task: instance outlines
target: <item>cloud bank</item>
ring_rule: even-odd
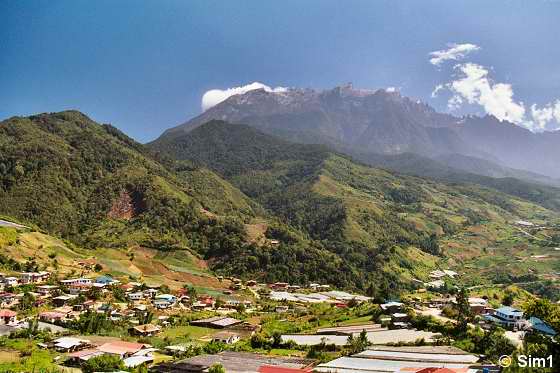
[[[460,44],[452,43],[447,45],[449,48],[444,50],[434,51],[429,54],[432,58],[429,60],[432,65],[439,66],[446,61],[451,60],[457,61],[462,59],[472,52],[477,51],[481,48],[475,44],[467,43]]]
[[[280,93],[281,92],[286,92],[288,88],[282,87],[278,87],[272,88],[262,83],[258,82],[254,82],[244,86],[229,88],[224,90],[216,89],[210,90],[205,93],[202,97],[201,106],[203,111],[205,111],[230,97],[234,95],[243,94],[250,91],[259,89],[263,89],[268,92]]]
[[[447,83],[437,85],[432,92],[432,97],[436,97],[441,91],[449,91],[452,95],[448,100],[448,109],[455,110],[461,108],[465,103],[478,105],[482,107],[486,113],[494,116],[501,121],[508,121],[524,127],[535,132],[560,129],[560,100],[547,104],[540,108],[535,104],[530,105],[530,111],[522,101],[515,101],[512,84],[495,82],[491,79],[489,69],[479,64],[467,62],[454,65],[453,80]],[[450,49],[431,53],[430,63],[437,66],[448,60],[457,60],[463,58],[466,54],[480,48],[472,44],[452,44]],[[458,48],[466,45],[471,47]]]

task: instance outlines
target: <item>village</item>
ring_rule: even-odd
[[[292,284],[281,282],[266,284],[255,281],[219,277],[224,289],[204,292],[189,284],[172,291],[168,286],[126,280],[91,270],[92,263],[77,262],[75,266],[85,268],[80,277],[56,278],[48,271],[0,274],[0,330],[1,346],[10,346],[11,341],[32,338],[26,348],[43,353],[63,371],[88,372],[109,361],[116,367],[112,371],[205,372],[221,366],[227,372],[424,372],[424,369],[444,366],[454,372],[499,371],[487,357],[466,352],[451,346],[450,331],[462,322],[457,310],[468,303],[468,328],[493,333],[497,326],[504,331],[503,337],[512,348],[520,345],[526,333],[537,333],[551,338],[557,332],[539,318],[527,317],[510,303],[497,305],[495,299],[471,296],[461,300],[461,293],[438,293],[448,279],[454,279],[460,274],[447,270],[435,270],[429,276],[433,279],[400,299],[378,299],[335,289],[326,284]]]

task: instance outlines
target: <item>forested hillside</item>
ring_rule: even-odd
[[[71,111],[6,120],[0,124],[0,214],[65,238],[95,253],[103,253],[106,248],[144,255],[148,250],[164,252],[178,258],[196,257],[206,260],[214,272],[270,281],[288,281],[292,283],[325,282],[342,288],[367,290],[371,294],[393,295],[400,288],[413,286],[415,279],[427,280],[429,271],[440,266],[458,267],[476,253],[483,255],[483,245],[473,232],[489,235],[498,230],[511,232],[511,223],[521,218],[539,223],[558,221],[558,215],[541,207],[494,190],[464,184],[448,185],[365,166],[324,147],[294,144],[260,132],[250,127],[219,122],[211,122],[169,142],[144,147],[109,125],[99,125],[80,113]],[[509,242],[492,242],[499,250],[507,250]],[[529,239],[521,234],[516,241],[529,246]],[[507,268],[514,275],[527,267]],[[496,274],[480,273],[485,279]]]
[[[356,274],[361,273],[359,287],[365,287],[369,280],[381,283],[388,279],[397,283],[410,281],[414,276],[424,278],[427,269],[453,253],[449,264],[460,265],[456,259],[461,250],[483,254],[483,245],[497,243],[474,237],[472,230],[478,230],[492,236],[496,229],[511,233],[512,223],[522,218],[550,222],[559,219],[556,213],[499,191],[470,184],[444,184],[425,179],[401,175],[355,163],[346,156],[329,151],[323,147],[292,144],[276,137],[264,134],[250,127],[215,121],[210,122],[176,138],[165,146],[158,143],[151,145],[154,149],[179,159],[193,160],[220,173],[247,195],[261,204],[269,213],[294,230],[303,232],[307,238],[321,245],[351,265]],[[248,271],[259,266],[260,251],[251,256],[252,264],[245,264],[246,256],[233,254],[223,265],[227,268],[244,265]],[[270,230],[271,236],[282,237],[285,233]],[[509,268],[512,273],[520,273],[522,269]],[[498,243],[505,248],[509,243]]]

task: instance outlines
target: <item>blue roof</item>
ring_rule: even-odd
[[[551,335],[553,336],[557,334],[557,332],[551,327],[546,323],[540,319],[536,317],[532,317],[528,320],[532,326],[534,330],[536,330],[545,334]]]
[[[523,311],[517,309],[509,306],[503,306],[496,311],[506,315],[510,314],[514,315],[522,315],[523,313]]]
[[[112,282],[113,280],[113,278],[111,276],[107,275],[104,275],[97,277],[96,280],[97,283],[101,283]]]

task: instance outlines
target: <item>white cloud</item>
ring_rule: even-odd
[[[392,86],[388,87],[385,89],[386,92],[393,93],[398,91],[399,90],[395,87]]]
[[[437,97],[438,93],[442,90],[446,88],[445,87],[443,84],[437,84],[431,94],[432,99],[433,98]]]
[[[541,131],[557,129],[559,126],[552,123],[553,120],[560,124],[560,100],[558,100],[554,103],[550,103],[539,109],[536,104],[531,105],[532,126],[534,131]]]
[[[231,96],[239,94],[243,94],[250,91],[258,89],[263,89],[268,92],[280,93],[281,92],[286,92],[288,88],[282,87],[278,87],[272,88],[262,83],[258,82],[254,82],[244,86],[225,89],[226,90],[215,89],[207,91],[202,97],[201,105],[203,112],[225,100]]]
[[[523,102],[514,102],[512,85],[503,83],[495,83],[490,80],[488,76],[488,70],[480,65],[472,63],[466,63],[455,66],[455,69],[459,71],[459,79],[447,84],[447,88],[455,95],[448,102],[454,107],[460,106],[463,102],[463,99],[470,104],[476,104],[480,105],[485,109],[486,113],[493,115],[500,120],[506,120],[518,124],[524,124],[525,108]]]
[[[458,61],[462,59],[471,52],[477,51],[481,48],[475,44],[467,43],[459,44],[453,43],[448,44],[448,49],[431,52],[429,55],[433,58],[430,58],[430,63],[436,66],[440,66],[444,62],[450,60]]]
[[[494,116],[502,121],[506,120],[529,129],[535,132],[560,129],[560,99],[547,104],[540,108],[534,103],[527,110],[523,101],[515,101],[513,88],[511,84],[495,82],[490,78],[488,68],[478,64],[468,62],[455,65],[455,79],[448,83],[436,85],[431,94],[432,98],[437,97],[440,92],[446,90],[452,93],[447,104],[449,110],[458,110],[466,103],[479,105],[483,107],[486,113]],[[465,44],[449,44],[449,49],[430,52],[430,63],[439,67],[443,62],[451,60],[457,61],[464,58],[468,54],[481,48],[476,45],[467,43]]]

